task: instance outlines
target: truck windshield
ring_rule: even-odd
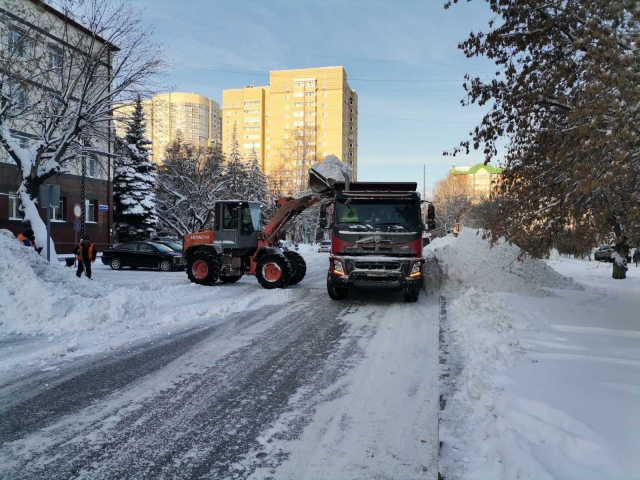
[[[345,199],[336,201],[336,224],[343,226],[350,226],[361,225],[365,228],[382,226],[397,227],[409,230],[419,228],[421,222],[420,211],[420,205],[416,202],[396,202],[382,203],[378,200],[373,201]]]

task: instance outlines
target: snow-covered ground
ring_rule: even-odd
[[[308,268],[304,282],[284,290],[263,290],[251,276],[236,284],[201,287],[189,283],[184,272],[113,271],[96,262],[92,281],[76,278],[74,269],[52,266],[8,236],[0,233],[0,358],[2,369],[0,389],[0,477],[20,479],[107,478],[370,479],[437,479],[438,454],[438,302],[423,295],[417,303],[404,303],[401,292],[355,292],[343,302],[330,301],[326,291],[328,255],[308,246],[299,246]]]
[[[234,285],[219,284],[211,288],[189,283],[185,271],[169,272],[124,269],[115,272],[98,260],[93,265],[92,280],[75,277],[75,269],[50,264],[32,250],[23,248],[9,231],[0,230],[0,371],[8,377],[40,369],[50,369],[59,364],[99,353],[127,348],[136,342],[174,334],[199,324],[213,325],[229,314],[284,302],[290,297],[287,290],[268,291],[258,287],[254,277],[244,278]]]
[[[640,292],[640,269],[630,265],[627,280],[611,280],[611,265],[554,256],[550,261],[517,261],[518,248],[500,244],[491,249],[475,231],[463,230],[459,237],[437,240],[426,249],[436,255],[448,271],[450,279],[445,292],[449,305],[443,334],[448,343],[444,348],[443,388],[447,402],[441,414],[440,438],[443,443],[440,462],[441,470],[447,479],[637,479],[640,471]]]

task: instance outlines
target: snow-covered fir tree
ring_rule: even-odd
[[[269,195],[266,176],[262,171],[260,167],[260,163],[255,149],[252,149],[249,160],[248,173],[247,188],[245,193],[245,197],[247,200],[259,202],[264,207],[266,204]]]
[[[158,221],[155,198],[156,166],[149,158],[149,147],[151,143],[145,136],[146,122],[141,100],[139,95],[135,102],[133,113],[129,121],[125,137],[117,139],[118,147],[118,158],[115,166],[113,190],[114,208],[114,220],[116,235],[120,242],[149,239],[155,235]]]
[[[249,175],[247,166],[240,152],[236,125],[234,126],[230,148],[227,157],[225,172],[226,182],[226,197],[230,199],[243,199],[247,192],[248,178]]]

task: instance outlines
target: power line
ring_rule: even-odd
[[[358,114],[359,116],[368,117],[384,118],[385,119],[406,121],[410,121],[426,123],[447,124],[469,124],[473,123],[474,124],[478,122],[474,121],[436,121],[420,119],[411,118],[391,117],[378,115],[362,114]]]

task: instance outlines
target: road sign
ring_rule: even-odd
[[[82,213],[81,205],[78,203],[77,202],[74,206],[73,211],[76,218],[80,218]]]
[[[77,232],[81,230],[81,223],[80,219],[76,219],[74,222],[74,228],[75,232]]]
[[[108,211],[109,209],[108,205],[99,205],[99,211]]]
[[[41,185],[39,189],[40,199],[40,208],[59,207],[60,203],[60,185],[48,185]]]

